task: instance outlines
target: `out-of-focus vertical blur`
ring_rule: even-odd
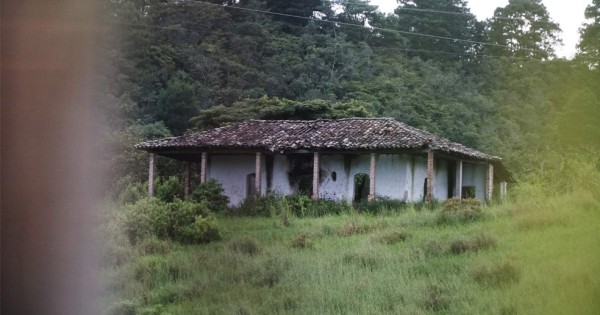
[[[95,296],[97,292],[95,249],[93,242],[94,212],[101,173],[96,171],[94,155],[101,151],[95,127],[99,124],[93,106],[95,46],[98,30],[96,10],[91,1],[71,0],[50,1],[40,0],[20,0],[16,1],[2,1],[1,32],[2,43],[1,86],[2,105],[1,112],[1,246],[2,314],[95,314]]]

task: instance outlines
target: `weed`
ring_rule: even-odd
[[[343,236],[351,236],[357,234],[362,234],[367,233],[371,231],[373,227],[367,224],[361,224],[353,222],[350,222],[346,224],[338,231],[338,235]]]
[[[455,254],[459,254],[463,253],[467,251],[476,251],[488,249],[496,246],[497,242],[495,238],[491,236],[484,234],[471,238],[463,238],[453,241],[450,246],[450,251]]]
[[[445,201],[442,205],[442,209],[438,216],[437,221],[440,224],[450,224],[476,221],[481,218],[482,214],[480,203],[478,199],[462,199],[452,198]]]
[[[145,240],[136,246],[137,251],[143,255],[164,255],[169,253],[172,249],[172,245],[168,241],[160,240],[156,237],[152,237]]]
[[[380,267],[381,261],[371,253],[363,252],[358,253],[348,253],[343,256],[343,262],[347,264],[356,265],[362,268],[372,271]]]
[[[407,232],[402,230],[400,231],[394,231],[374,236],[373,240],[382,244],[391,245],[401,242],[404,242],[410,235],[411,234]]]
[[[427,287],[426,292],[426,300],[424,304],[426,309],[436,312],[443,311],[447,310],[449,306],[449,302],[443,291],[437,284],[432,284]]]
[[[227,246],[230,250],[235,252],[244,254],[252,256],[261,252],[261,248],[257,240],[253,238],[246,236],[236,238],[230,241]]]
[[[307,248],[312,248],[315,246],[314,245],[311,238],[310,237],[307,233],[301,233],[295,237],[292,241],[291,246],[294,248],[302,249]]]
[[[472,274],[473,278],[479,283],[488,285],[494,287],[499,287],[504,286],[513,282],[518,282],[520,278],[520,269],[516,265],[509,261],[504,261],[504,262],[495,264],[490,267],[486,266],[481,266],[475,269]]]
[[[424,245],[423,252],[424,252],[426,257],[431,257],[438,256],[445,253],[447,250],[447,245],[443,242],[439,240],[434,239],[429,241]]]

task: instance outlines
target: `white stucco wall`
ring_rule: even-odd
[[[224,192],[229,198],[229,206],[236,206],[240,204],[245,200],[247,191],[247,183],[246,176],[251,173],[255,173],[255,155],[226,154],[210,155],[210,162],[208,167],[207,178],[217,180],[223,186]],[[265,194],[267,189],[265,161],[263,157],[261,167],[261,194]]]
[[[413,202],[418,202],[423,201],[424,195],[424,188],[425,180],[427,177],[427,161],[426,157],[414,156],[414,163],[411,168],[412,178],[412,195],[410,201]]]
[[[319,198],[330,200],[340,201],[345,199],[348,200],[346,192],[348,177],[347,173],[344,167],[344,156],[340,154],[322,154],[320,157],[320,168],[321,172],[320,177],[321,180],[319,188]],[[334,181],[332,177],[332,172],[335,172],[336,180]]]
[[[434,171],[434,182],[433,180],[434,186],[433,195],[435,200],[443,201],[447,199],[448,195],[448,164],[447,160],[440,159],[436,159],[434,165],[435,166]]]
[[[424,197],[424,185],[427,174],[427,158],[420,156],[413,156],[405,154],[379,154],[377,158],[376,179],[376,195],[411,202],[421,202]],[[339,201],[344,200],[353,201],[354,195],[354,176],[359,173],[370,174],[370,154],[351,155],[333,154],[322,154],[320,158],[320,165],[321,171],[319,193],[319,198]],[[247,175],[255,172],[255,154],[219,154],[210,156],[207,177],[217,180],[222,185],[226,195],[230,198],[230,206],[237,206],[245,200],[247,191]],[[266,158],[262,159],[261,174],[261,194],[291,195],[295,192],[289,182],[289,171],[290,163],[286,155],[276,154],[272,156],[272,170],[271,185],[267,188],[267,177]],[[463,186],[474,186],[476,197],[484,201],[485,193],[485,180],[486,166],[482,164],[463,162]],[[448,161],[443,159],[436,159],[434,177],[434,198],[441,201],[446,200],[448,195]],[[336,180],[331,176],[334,171],[336,175]]]
[[[289,195],[293,194],[293,188],[289,182],[289,163],[286,156],[279,154],[273,155],[273,168],[272,185],[270,193],[277,195]]]
[[[486,165],[482,164],[478,164],[463,162],[463,187],[468,186],[475,186],[475,197],[483,202],[485,201],[485,187],[486,169]]]

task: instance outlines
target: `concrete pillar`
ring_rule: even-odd
[[[507,182],[503,182],[505,181],[501,182],[500,181],[499,189],[500,199],[502,200],[506,197],[507,191]]]
[[[454,197],[460,199],[462,199],[463,174],[463,160],[458,160],[456,166],[456,171],[455,190]]]
[[[190,190],[190,162],[184,161],[183,163],[184,169],[183,173],[184,181],[184,200],[187,200],[189,196]]]
[[[487,172],[486,177],[486,198],[487,202],[492,202],[493,188],[494,168],[493,164],[489,163]]]
[[[370,158],[370,162],[369,189],[369,193],[368,200],[371,201],[375,200],[376,192],[376,162],[377,156],[375,153],[371,153]]]
[[[433,199],[434,177],[434,155],[432,151],[428,151],[427,156],[427,183],[425,201],[430,203]]]
[[[319,175],[320,165],[320,159],[319,152],[314,152],[313,157],[313,174],[312,195],[312,199],[316,200],[319,199],[319,179],[320,173]]]
[[[150,197],[153,196],[154,192],[154,183],[155,163],[155,154],[150,152],[149,157],[149,169],[148,188],[148,194]]]
[[[261,195],[261,180],[262,176],[261,175],[261,167],[262,155],[260,152],[256,152],[255,167],[255,181],[256,195],[259,196]]]
[[[201,155],[200,174],[200,183],[203,184],[206,182],[207,158],[207,154],[206,152],[202,152]]]

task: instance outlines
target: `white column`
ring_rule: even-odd
[[[255,165],[255,183],[256,195],[259,196],[261,195],[261,165],[262,155],[260,152],[256,152]]]
[[[149,169],[148,188],[148,194],[150,197],[153,196],[154,192],[154,183],[155,163],[155,154],[150,152],[149,157]]]
[[[494,169],[493,164],[489,163],[488,166],[487,174],[486,179],[486,200],[489,202],[493,201],[492,200],[493,191],[493,187]]]
[[[462,199],[463,173],[463,160],[458,160],[456,166],[456,170],[455,191],[454,196],[459,199]]]
[[[370,158],[370,167],[369,184],[370,182],[369,189],[369,193],[368,200],[371,201],[375,200],[376,192],[376,163],[377,157],[376,153],[371,153]]]
[[[434,176],[434,156],[432,151],[428,151],[427,156],[427,181],[426,194],[425,201],[430,203],[433,199]]]
[[[206,182],[206,178],[207,162],[207,153],[202,151],[201,156],[200,175],[200,183],[203,184]]]
[[[319,180],[320,172],[319,174],[320,166],[320,159],[319,152],[314,152],[313,157],[313,176],[312,195],[312,199],[316,200],[319,199]]]

